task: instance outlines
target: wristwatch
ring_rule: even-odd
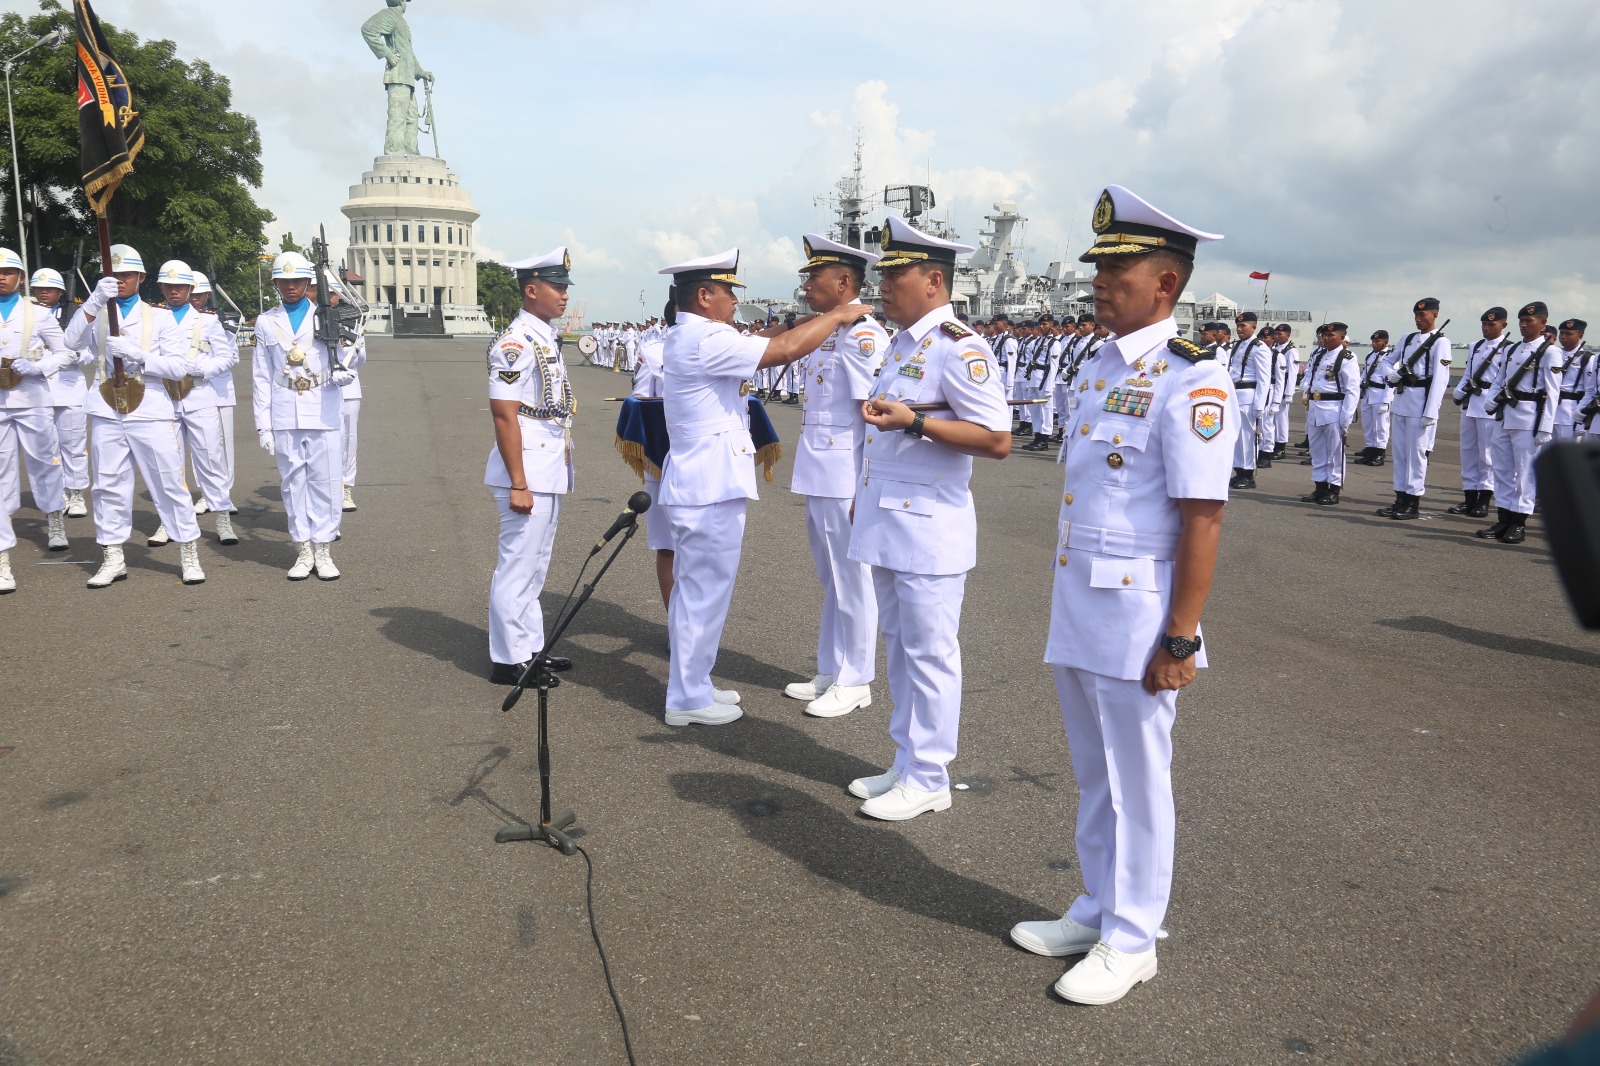
[[[1192,639],[1168,634],[1161,637],[1161,645],[1174,659],[1181,660],[1187,659],[1196,653],[1202,647],[1202,638],[1198,635]]]
[[[918,439],[924,438],[924,433],[925,413],[916,411],[912,424],[902,431],[908,436]]]

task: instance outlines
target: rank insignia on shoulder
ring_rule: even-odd
[[[1198,345],[1179,337],[1175,337],[1168,341],[1167,347],[1170,352],[1192,363],[1214,358],[1214,352],[1205,347]]]
[[[952,339],[959,340],[974,336],[973,332],[957,322],[947,322],[941,324],[940,331]]]
[[[522,371],[508,370],[497,371],[498,378],[506,384],[514,384],[519,380],[522,375]]]

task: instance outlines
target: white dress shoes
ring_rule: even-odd
[[[886,792],[863,803],[859,809],[861,813],[880,820],[895,821],[908,820],[926,811],[945,811],[952,805],[949,788],[930,793],[913,787],[897,780]]]
[[[690,710],[666,710],[665,715],[665,723],[670,726],[683,726],[692,724],[713,725],[727,724],[742,718],[742,710],[734,705],[715,703],[708,707]]]
[[[807,704],[804,712],[811,716],[826,718],[843,716],[856,709],[870,706],[872,699],[869,685],[852,686],[843,686],[835,684],[829,687],[821,697]]]
[[[1011,927],[1010,937],[1017,945],[1035,954],[1050,957],[1060,957],[1087,953],[1100,941],[1099,931],[1064,916],[1060,920],[1023,922]]]
[[[887,793],[901,778],[901,772],[892,769],[882,774],[856,779],[847,787],[850,794],[862,799],[871,799]]]
[[[297,549],[296,560],[287,573],[288,580],[295,581],[301,581],[309,578],[315,565],[312,547],[309,542],[301,542],[296,545]]]
[[[818,674],[809,682],[798,682],[787,685],[784,691],[786,696],[808,702],[814,701],[822,697],[832,685],[834,680],[833,675]]]
[[[734,690],[723,690],[713,688],[714,704],[721,706],[737,706],[740,702],[740,696],[738,692]]]
[[[1101,942],[1095,944],[1086,957],[1066,972],[1054,985],[1057,993],[1070,1002],[1092,1005],[1102,1005],[1120,1000],[1135,986],[1152,978],[1158,973],[1155,948],[1135,953],[1120,952]]]

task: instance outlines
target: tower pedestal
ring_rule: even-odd
[[[353,186],[341,212],[351,221],[347,267],[360,280],[353,283],[373,307],[366,326],[369,333],[405,336],[487,335],[494,332],[477,298],[477,261],[472,228],[479,215],[468,192],[442,159],[426,156],[379,156],[358,185]]]

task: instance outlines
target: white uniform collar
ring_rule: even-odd
[[[523,308],[519,313],[519,319],[524,320],[528,328],[540,335],[541,339],[549,341],[555,338],[550,324]]]
[[[1117,354],[1127,365],[1179,334],[1173,316],[1168,317],[1125,336],[1112,337],[1100,350],[1100,356],[1105,357],[1107,348],[1114,347]]]
[[[937,326],[946,321],[956,321],[953,306],[949,303],[938,306],[928,313],[911,326],[903,331],[911,336],[913,340],[920,341]]]

